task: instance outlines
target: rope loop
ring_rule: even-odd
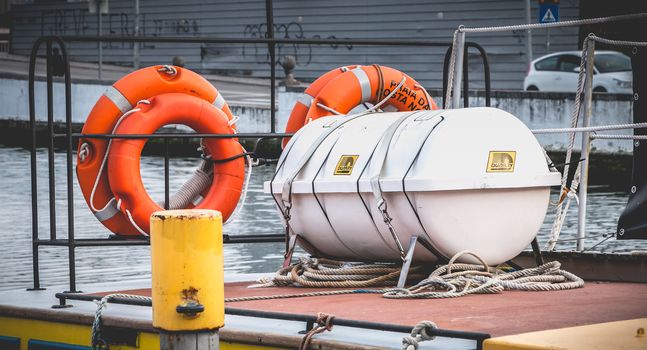
[[[103,312],[107,309],[107,305],[110,300],[117,297],[120,298],[126,298],[145,301],[151,301],[151,297],[118,293],[110,294],[103,297],[99,300],[94,301],[97,305],[97,309],[95,312],[95,317],[92,325],[91,338],[91,346],[92,350],[109,350],[109,345],[107,341],[103,339],[101,330],[103,323]]]
[[[334,315],[321,312],[319,312],[315,321],[317,325],[307,332],[300,344],[299,350],[305,350],[309,347],[311,342],[314,335],[321,333],[325,331],[331,331],[333,327],[333,321],[335,317]]]
[[[90,147],[88,143],[87,142],[83,142],[81,146],[78,153],[79,158],[82,164],[84,162],[90,154]]]
[[[177,70],[174,66],[170,65],[163,65],[162,67],[158,68],[159,73],[160,72],[163,72],[170,75],[174,76],[177,74]]]

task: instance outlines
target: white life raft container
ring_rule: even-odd
[[[265,192],[273,195],[281,212],[285,214],[288,206],[290,234],[297,234],[307,242],[301,246],[313,255],[353,261],[400,261],[400,251],[383,218],[383,208],[392,219],[391,223],[404,249],[412,236],[419,236],[431,245],[431,250],[419,247],[415,250],[414,261],[432,261],[449,257],[462,250],[471,250],[493,266],[514,257],[527,247],[537,233],[544,219],[549,201],[550,186],[560,184],[560,173],[549,171],[542,148],[530,130],[513,115],[495,108],[466,108],[461,109],[333,116],[316,120],[305,126],[293,137],[280,158],[274,178],[265,183]],[[473,261],[468,256],[462,261]]]

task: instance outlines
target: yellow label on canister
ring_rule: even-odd
[[[491,151],[490,150],[488,160],[486,172],[513,172],[515,164],[516,156],[516,151]]]
[[[357,160],[360,155],[342,155],[339,160],[335,169],[334,175],[350,175]]]

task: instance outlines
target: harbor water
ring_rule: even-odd
[[[4,271],[0,279],[0,290],[27,288],[32,285],[30,155],[28,150],[0,146],[0,202],[4,204],[3,214],[0,218],[0,265]],[[76,260],[78,284],[143,279],[150,278],[150,255],[148,246],[116,247],[78,247]],[[272,198],[263,192],[263,182],[270,179],[274,170],[274,166],[261,166],[254,169],[245,204],[237,219],[224,226],[224,233],[234,235],[282,233],[283,228]],[[273,272],[279,268],[283,258],[284,245],[280,243],[262,243],[258,244],[225,244],[224,257],[226,274]],[[585,241],[585,247],[590,248],[606,238],[601,235],[615,232],[617,220],[627,202],[627,194],[592,189],[589,196],[588,211],[588,237]],[[65,285],[68,281],[67,248],[44,246],[40,248],[40,273],[42,286]],[[74,214],[76,238],[106,238],[110,234],[93,216],[87,206],[74,176]],[[57,238],[67,238],[67,214],[65,152],[55,152],[56,194],[56,218]],[[45,238],[50,236],[48,182],[47,149],[38,149],[38,208],[40,237]],[[142,175],[149,194],[157,201],[163,200],[163,157],[143,157],[141,161]],[[178,188],[194,171],[201,160],[195,158],[170,158],[170,191]],[[577,227],[577,207],[573,204],[565,223],[557,250],[573,250],[575,246],[575,234]],[[611,238],[592,249],[604,252],[627,252],[647,249],[647,241],[619,241]],[[539,234],[540,246],[544,246],[554,218],[551,207]]]

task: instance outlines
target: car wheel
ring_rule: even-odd
[[[600,86],[593,88],[593,92],[604,93],[608,92],[607,91],[607,89],[601,86]]]
[[[526,90],[527,91],[539,91],[538,87],[534,86],[535,85],[531,85],[527,87]]]

